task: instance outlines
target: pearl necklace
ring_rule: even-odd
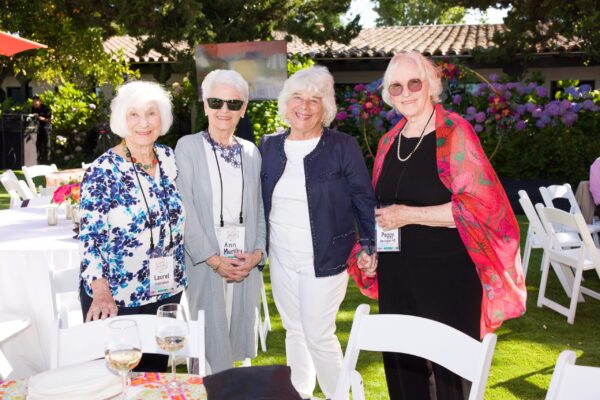
[[[419,140],[417,144],[411,152],[404,158],[403,159],[400,155],[400,148],[402,136],[402,132],[408,123],[408,120],[407,122],[402,129],[399,134],[397,149],[397,159],[402,162],[404,162],[411,158],[411,157],[416,151],[419,147],[423,139],[425,131],[434,114],[435,110],[435,107],[434,109],[430,115],[420,135]]]
[[[126,157],[131,160],[132,163],[137,167],[142,169],[146,171],[148,171],[155,166],[158,162],[157,157],[155,152],[153,150],[153,158],[149,164],[144,164],[138,161],[137,160],[137,159],[132,156],[130,151],[127,146],[125,141],[123,140],[121,143],[123,151]]]

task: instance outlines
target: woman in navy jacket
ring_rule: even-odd
[[[296,389],[305,398],[311,397],[317,377],[321,388],[327,399],[333,396],[343,356],[335,331],[336,314],[345,295],[348,279],[346,260],[358,235],[361,244],[369,254],[374,243],[374,217],[375,199],[369,176],[359,146],[354,138],[346,134],[326,128],[335,117],[336,109],[332,76],[325,67],[314,67],[297,72],[287,80],[278,100],[280,116],[291,126],[285,133],[265,136],[261,142],[262,162],[261,177],[273,295],[285,329],[287,362],[292,370],[292,381]]]

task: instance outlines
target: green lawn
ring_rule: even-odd
[[[498,332],[498,341],[488,382],[485,398],[491,400],[544,399],[557,357],[562,350],[569,349],[576,351],[578,355],[577,364],[600,366],[600,342],[597,331],[597,320],[600,316],[600,302],[588,298],[585,302],[579,304],[574,325],[569,325],[564,317],[546,308],[541,309],[536,306],[540,275],[541,250],[533,250],[527,278],[528,292],[528,312],[521,318],[508,321]],[[273,329],[268,336],[268,350],[265,354],[260,351],[258,356],[252,365],[285,364],[284,331],[272,300],[267,268],[265,278]],[[364,352],[360,356],[358,369],[361,373],[366,387],[367,399],[387,399],[387,394],[380,354]],[[361,303],[369,303],[372,307],[372,313],[377,311],[377,304],[361,295],[352,280],[349,285],[348,292],[338,315],[338,335],[345,350],[355,308]],[[551,272],[548,288],[548,296],[566,305],[568,300],[554,274]],[[584,275],[588,286],[600,291],[600,281],[594,271]],[[0,209],[7,208],[9,203],[7,194],[0,187]],[[523,236],[527,231],[527,219],[523,216],[518,217]],[[525,236],[520,244],[524,245]]]

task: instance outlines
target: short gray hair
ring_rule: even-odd
[[[249,87],[247,81],[243,78],[241,74],[236,71],[232,70],[217,69],[212,71],[206,75],[201,85],[202,93],[202,99],[205,100],[214,95],[212,91],[215,85],[225,85],[233,87],[239,94],[242,100],[247,103],[249,99]]]
[[[173,123],[172,104],[168,93],[159,85],[153,82],[145,81],[133,81],[124,84],[119,88],[116,96],[112,99],[111,104],[110,127],[112,131],[119,136],[125,138],[131,135],[126,120],[127,110],[133,107],[139,107],[150,102],[156,102],[158,106],[161,118],[161,131],[160,135],[165,135]]]
[[[440,69],[429,59],[418,52],[410,51],[412,52],[402,52],[395,55],[390,61],[384,74],[382,86],[382,97],[385,103],[393,107],[395,107],[388,89],[397,71],[399,63],[405,60],[409,60],[415,63],[421,74],[420,79],[427,80],[429,88],[429,93],[431,98],[434,103],[439,103],[441,94],[443,89]]]
[[[314,66],[307,69],[300,70],[295,73],[285,81],[283,88],[278,98],[278,112],[280,117],[288,124],[287,113],[288,103],[292,96],[296,93],[307,91],[315,94],[322,99],[322,104],[324,111],[323,126],[329,126],[336,116],[337,108],[335,100],[334,81],[333,77],[326,67],[322,66]]]

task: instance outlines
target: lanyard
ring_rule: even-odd
[[[224,227],[223,208],[223,184],[219,161],[216,153],[215,142],[209,134],[208,137],[212,147],[213,152],[217,166],[219,176],[220,188],[220,227]],[[242,178],[242,186],[241,203],[239,217],[239,223],[243,225],[243,208],[244,186],[245,182],[244,181],[242,148],[239,142],[234,137],[236,144],[240,145],[240,163]]]
[[[151,214],[149,205],[146,198],[145,193],[140,180],[136,165],[133,161],[132,164],[143,198],[145,205],[146,205],[148,221],[150,226],[150,249],[152,254],[154,247],[153,231],[154,226],[153,219]],[[161,163],[154,149],[153,148],[154,155],[158,161],[159,177],[160,182],[162,190],[162,199],[167,209],[167,219],[169,227],[170,239],[169,249],[173,247],[173,243],[172,228],[170,217],[171,214],[168,202],[165,198],[166,189],[163,184],[162,177],[163,176]],[[131,154],[128,148],[126,147],[128,153]]]

